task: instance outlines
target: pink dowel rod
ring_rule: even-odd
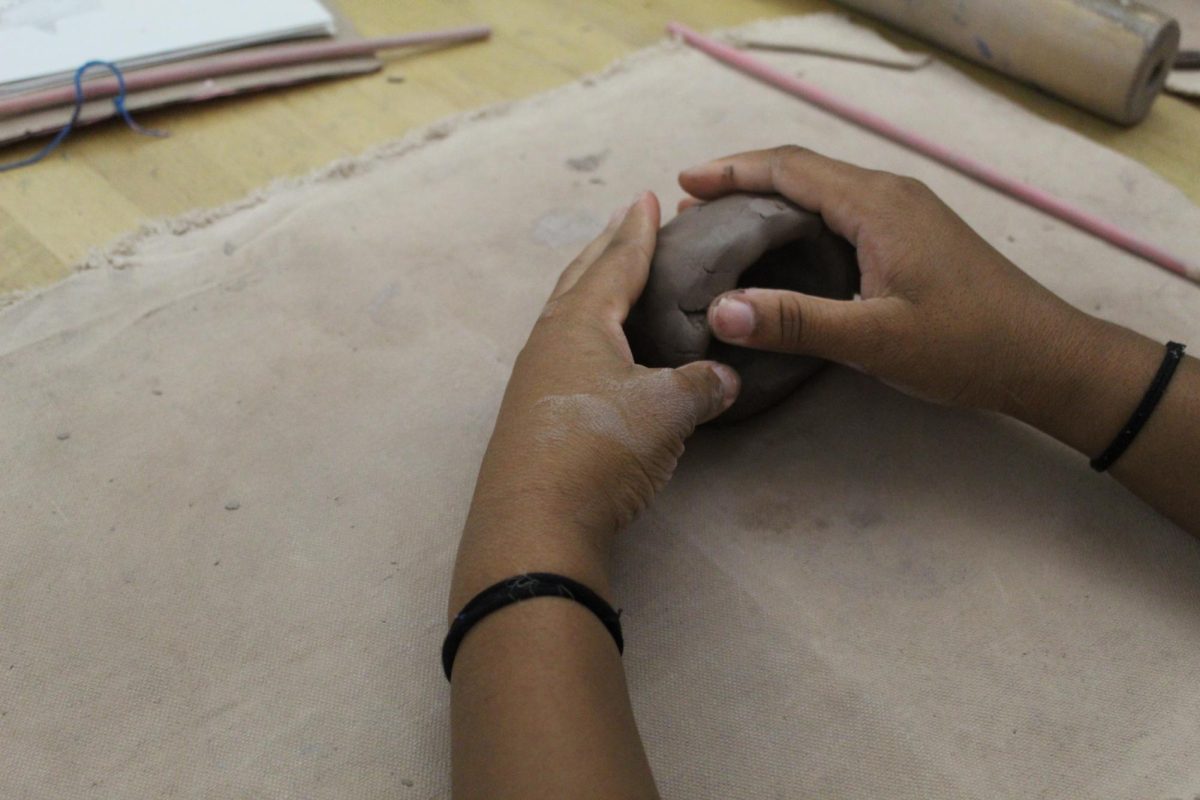
[[[1191,264],[1159,247],[1140,238],[1118,226],[1080,209],[1041,189],[1010,177],[989,166],[918,134],[903,128],[871,112],[847,102],[811,84],[772,67],[748,54],[703,35],[677,22],[668,24],[668,32],[680,37],[689,45],[749,75],[848,121],[924,155],[976,180],[1150,262],[1200,284],[1200,266]]]
[[[255,70],[294,64],[373,54],[378,50],[415,46],[457,43],[489,38],[492,30],[487,25],[455,28],[401,35],[354,40],[338,40],[267,46],[234,51],[213,56],[129,71],[124,74],[127,92],[132,92]],[[74,87],[69,85],[24,93],[0,99],[0,117],[21,114],[45,108],[75,103]],[[107,76],[85,81],[82,85],[85,99],[113,96],[118,92],[115,77]]]

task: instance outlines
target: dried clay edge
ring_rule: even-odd
[[[142,244],[156,237],[167,235],[180,236],[206,228],[239,212],[257,207],[277,195],[312,185],[342,180],[368,173],[381,164],[390,162],[433,143],[449,138],[465,125],[503,117],[515,111],[548,103],[566,93],[593,86],[627,72],[633,67],[664,55],[686,52],[686,48],[678,41],[669,38],[621,57],[599,71],[531,96],[502,102],[452,115],[352,156],[334,160],[303,175],[278,178],[240,198],[215,207],[194,209],[175,216],[145,220],[137,227],[103,246],[90,249],[82,261],[74,265],[72,273],[51,284],[0,294],[0,312],[18,303],[29,300],[55,288],[78,273],[94,269],[125,269]]]

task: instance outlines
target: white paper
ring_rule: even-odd
[[[9,93],[67,81],[77,67],[89,60],[110,60],[124,67],[167,60],[281,38],[333,33],[333,18],[318,0],[153,0],[0,0],[0,92]]]

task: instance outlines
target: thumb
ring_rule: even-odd
[[[675,393],[687,416],[683,421],[693,428],[714,418],[734,404],[740,390],[740,379],[736,371],[726,365],[711,361],[697,361],[672,370],[675,385],[678,389]]]
[[[740,346],[772,351],[816,356],[836,361],[863,364],[880,346],[878,339],[884,322],[897,311],[896,298],[877,298],[859,301],[836,300],[782,290],[748,289],[727,293],[717,298],[709,307],[708,320],[714,335],[722,341]]]

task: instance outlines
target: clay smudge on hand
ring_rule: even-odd
[[[614,442],[632,453],[636,453],[640,447],[645,448],[631,430],[620,409],[613,401],[598,395],[580,393],[569,395],[553,395],[542,398],[534,405],[541,422],[536,439],[541,444],[560,444],[581,433],[601,437]]]

